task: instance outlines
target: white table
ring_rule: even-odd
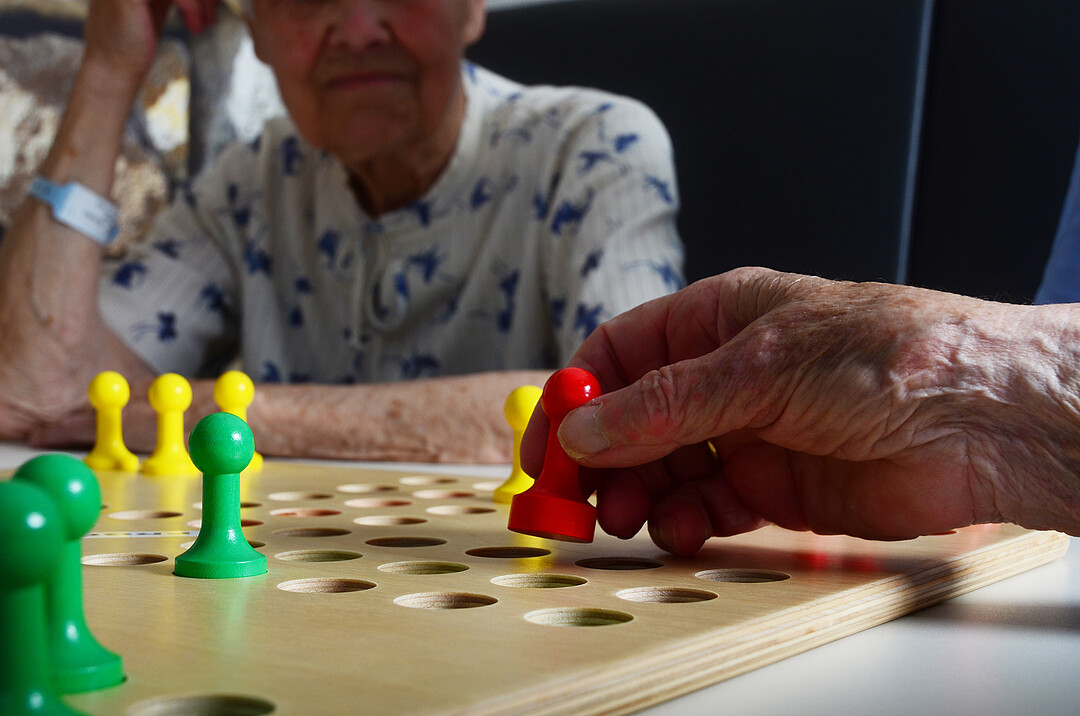
[[[645,713],[667,716],[694,714],[797,714],[801,716],[933,714],[1031,715],[1080,713],[1080,547],[1075,537],[1067,555],[1058,561],[931,608],[885,624],[660,705]],[[12,469],[38,452],[22,446],[0,443],[0,469]],[[394,466],[493,477],[506,475],[506,467]]]

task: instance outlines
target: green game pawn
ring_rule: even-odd
[[[22,465],[13,476],[13,480],[33,484],[48,494],[59,507],[64,539],[63,553],[58,568],[46,584],[47,626],[55,687],[62,693],[75,693],[101,689],[123,683],[124,677],[121,657],[100,645],[91,632],[85,620],[83,605],[81,550],[81,540],[94,525],[101,511],[102,499],[99,484],[92,470],[76,458],[61,454],[48,454],[33,458]]]
[[[248,466],[254,452],[254,439],[246,422],[231,413],[220,412],[205,416],[193,429],[189,438],[189,450],[192,460],[203,474],[202,522],[199,534],[194,544],[175,559],[174,574],[185,577],[220,579],[256,576],[267,572],[267,558],[249,545],[241,530],[239,474]]]
[[[7,481],[0,483],[0,714],[7,716],[46,716],[75,714],[52,691],[48,637],[46,631],[45,583],[58,566],[64,550],[64,531],[58,506],[44,491],[29,483]]]

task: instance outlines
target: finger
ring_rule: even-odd
[[[672,493],[653,508],[649,518],[649,530],[654,542],[663,549],[681,556],[689,556],[698,551],[707,539],[714,536],[728,536],[758,529],[767,523],[763,518],[743,503],[720,473],[716,472],[712,476],[681,484]]]

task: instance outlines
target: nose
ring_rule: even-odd
[[[388,42],[392,36],[389,20],[392,2],[385,0],[336,0],[330,36],[332,44],[353,49],[360,49]]]

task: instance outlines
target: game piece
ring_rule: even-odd
[[[94,447],[84,460],[87,465],[96,470],[113,470],[133,472],[138,471],[139,459],[123,445],[121,411],[130,399],[130,388],[125,378],[117,372],[105,371],[95,376],[88,388],[89,401],[96,411],[96,441]]]
[[[49,645],[46,629],[45,584],[58,565],[64,549],[63,529],[57,505],[45,492],[29,482],[0,481],[0,713],[12,716],[74,714],[55,694],[51,683]]]
[[[513,461],[511,473],[507,480],[494,491],[493,501],[506,504],[510,504],[514,495],[521,493],[533,485],[533,479],[521,468],[520,451],[522,437],[529,420],[542,393],[542,389],[535,386],[528,385],[519,387],[511,392],[504,405],[504,415],[513,432]]]
[[[149,402],[158,415],[158,431],[156,448],[152,454],[142,465],[142,472],[147,475],[158,476],[177,476],[198,475],[199,471],[191,460],[184,443],[184,412],[191,406],[192,394],[190,384],[186,379],[176,373],[167,373],[157,377],[152,383],[149,390]]]
[[[88,467],[76,458],[61,454],[48,454],[33,458],[22,465],[13,476],[14,481],[33,485],[49,495],[59,508],[59,522],[64,542],[58,566],[45,583],[47,626],[54,686],[62,693],[74,693],[101,689],[121,683],[124,679],[122,658],[100,645],[91,632],[84,618],[81,555],[81,539],[95,524],[102,506],[101,491],[96,477]]]
[[[248,466],[254,451],[251,430],[244,421],[232,413],[220,412],[204,417],[193,429],[189,439],[191,458],[203,475],[202,521],[200,530],[194,544],[185,552],[175,558],[174,574],[179,576],[212,579],[247,577],[267,573],[267,558],[248,543],[241,530],[239,474]]]
[[[597,512],[580,489],[578,465],[562,450],[557,433],[563,419],[573,409],[600,395],[599,385],[595,377],[580,368],[567,368],[555,372],[546,382],[540,401],[541,406],[551,423],[542,471],[532,487],[512,499],[508,523],[509,530],[533,536],[576,542],[592,542]]]
[[[232,370],[221,375],[215,383],[213,395],[221,411],[232,413],[247,422],[247,409],[251,404],[254,398],[254,384],[248,375],[240,371]],[[263,456],[256,450],[246,472],[260,472],[263,465]]]

